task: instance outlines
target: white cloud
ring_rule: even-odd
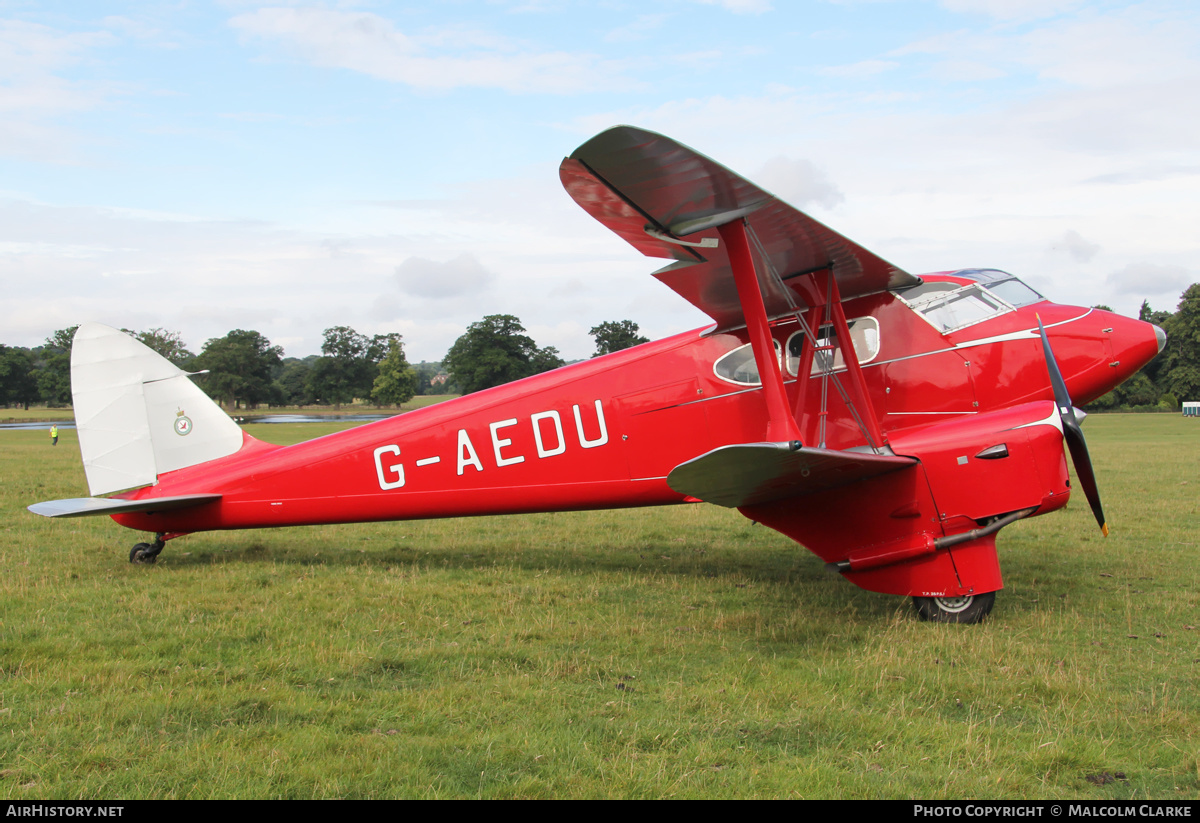
[[[98,46],[111,45],[116,41],[110,34],[103,32],[64,33],[40,24],[14,20],[0,20],[0,77],[9,82],[30,77],[38,77],[78,63],[88,51]]]
[[[1100,245],[1087,240],[1078,232],[1072,229],[1064,233],[1051,244],[1051,251],[1066,254],[1074,260],[1081,263],[1090,262],[1100,250]]]
[[[1200,108],[1193,104],[1195,83],[1179,79],[1180,67],[1192,59],[1178,43],[1199,43],[1187,12],[1177,32],[1163,43],[1169,54],[1146,59],[1179,61],[1159,79],[1125,83],[1115,71],[1099,86],[1039,81],[1034,72],[1050,57],[1027,47],[1032,31],[947,32],[891,53],[899,60],[921,53],[956,61],[969,54],[985,66],[1010,73],[993,94],[966,86],[951,95],[931,94],[928,84],[913,87],[922,92],[900,106],[886,96],[797,89],[735,98],[718,96],[670,101],[652,107],[612,111],[577,121],[586,132],[613,122],[631,122],[675,137],[749,177],[765,156],[806,157],[828,175],[844,198],[823,222],[903,268],[917,272],[986,264],[1015,272],[1056,301],[1086,306],[1101,300],[1134,317],[1141,298],[1133,289],[1175,289],[1200,250],[1194,226],[1200,219],[1195,134],[1200,133]],[[1163,277],[1105,279],[1104,271],[1119,271],[1147,260],[1170,268]],[[1126,16],[1127,38],[1134,43],[1148,43],[1161,24],[1150,17]],[[1039,30],[1066,30],[1070,26],[1054,20]],[[755,181],[782,194],[780,186],[760,177]],[[1062,78],[1072,74],[1066,66],[1056,70]],[[1089,50],[1082,49],[1079,60],[1091,60]]]
[[[1136,167],[1122,171],[1105,173],[1083,181],[1089,184],[1135,184],[1149,181],[1168,180],[1179,177],[1191,177],[1200,176],[1200,165],[1188,165],[1169,163],[1140,164]]]
[[[898,62],[872,59],[844,65],[824,67],[818,71],[821,75],[833,77],[854,78],[868,77],[891,71],[900,66]]]
[[[772,10],[771,0],[693,0],[705,5],[716,5],[737,14],[758,14]]]
[[[1022,36],[1022,49],[1015,56],[1047,78],[1062,81],[1081,88],[1095,88],[1160,82],[1186,77],[1195,78],[1200,70],[1200,30],[1197,12],[1179,13],[1156,12],[1153,4],[1144,4],[1100,15],[1090,15],[1053,22]]]
[[[780,155],[767,161],[754,177],[756,181],[786,202],[802,209],[814,203],[830,209],[844,201],[844,196],[823,171],[807,159],[793,160]]]
[[[591,55],[561,51],[534,51],[509,40],[473,30],[448,29],[412,36],[397,29],[392,22],[374,13],[339,11],[314,8],[264,8],[231,18],[230,25],[247,36],[279,41],[294,50],[301,58],[317,66],[346,69],[420,89],[443,90],[460,87],[497,88],[516,93],[543,93],[566,94],[585,91],[630,89],[636,84],[623,76],[624,66],[616,61],[605,61]]]
[[[946,81],[962,83],[971,83],[986,80],[996,79],[1007,76],[1007,72],[996,66],[974,60],[955,59],[937,62],[932,68],[931,72],[933,76]]]
[[[948,10],[957,13],[975,13],[1007,21],[1035,19],[1054,16],[1083,5],[1083,0],[941,0],[941,5]]]
[[[647,39],[669,19],[669,14],[653,14],[651,15],[639,15],[632,21],[609,31],[603,39],[607,42],[619,43],[624,42],[634,42]]]
[[[1178,295],[1191,283],[1195,281],[1195,275],[1187,269],[1181,266],[1155,264],[1151,263],[1132,263],[1108,276],[1107,283],[1119,294],[1147,297],[1159,295]]]
[[[93,84],[70,81],[59,75],[83,61],[93,49],[114,44],[117,39],[105,32],[65,33],[43,25],[15,20],[0,20],[0,154],[13,154],[51,162],[65,162],[71,159],[73,141],[68,133],[54,125],[54,120],[61,115],[92,109],[101,103],[106,95]]]
[[[473,254],[465,253],[445,262],[440,262],[420,257],[411,257],[403,261],[395,270],[395,278],[402,292],[413,296],[442,299],[484,292],[496,277],[485,268]]]

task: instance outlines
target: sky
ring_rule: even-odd
[[[138,330],[160,327],[179,332],[192,351],[235,328],[258,330],[292,357],[319,353],[323,329],[346,324],[367,335],[400,332],[410,361],[439,360],[467,325],[491,314],[516,314],[536,341],[572,360],[592,355],[591,326],[630,318],[651,338],[706,325],[707,318],[649,275],[663,263],[642,256],[575,206],[557,181],[559,161],[599,130],[624,123],[660,132],[703,152],[910,273],[991,266],[1016,273],[1056,303],[1111,306],[1134,317],[1143,300],[1170,311],[1200,272],[1200,5],[1188,0],[661,0],[478,0],[261,3],[241,0],[88,3],[0,1],[0,344],[36,346],[57,329],[90,320]]]

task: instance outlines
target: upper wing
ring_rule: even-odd
[[[790,313],[793,304],[806,305],[811,301],[810,280],[799,275],[833,270],[842,299],[920,284],[919,278],[906,273],[701,154],[660,134],[620,125],[591,138],[561,163],[559,175],[567,191],[586,211],[647,256],[671,258],[677,261],[654,275],[714,319],[721,331],[743,325],[744,321],[726,251],[717,244],[715,227],[744,216],[769,260],[756,266],[767,314],[772,317]]]

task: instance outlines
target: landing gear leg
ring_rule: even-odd
[[[165,545],[165,535],[161,533],[155,535],[154,543],[139,543],[134,545],[129,554],[129,562],[135,564],[154,564]]]
[[[981,594],[952,597],[913,597],[913,602],[920,619],[933,622],[970,624],[981,622],[991,611],[995,601],[995,591]]]

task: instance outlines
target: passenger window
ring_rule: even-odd
[[[879,353],[879,327],[877,319],[870,317],[851,319],[847,324],[859,364],[871,362]],[[839,344],[832,324],[823,324],[818,335],[818,348],[834,344],[832,371],[845,369],[844,354]],[[797,376],[805,339],[805,334],[801,331],[790,336],[787,343],[788,353],[787,368],[790,375]],[[820,351],[814,354],[813,363],[810,374],[815,375],[821,374],[824,368]]]
[[[717,360],[714,365],[714,371],[717,377],[727,381],[741,385],[754,386],[762,385],[751,344],[746,344],[727,353]],[[777,360],[782,360],[782,347],[778,341],[773,341],[775,349]]]

